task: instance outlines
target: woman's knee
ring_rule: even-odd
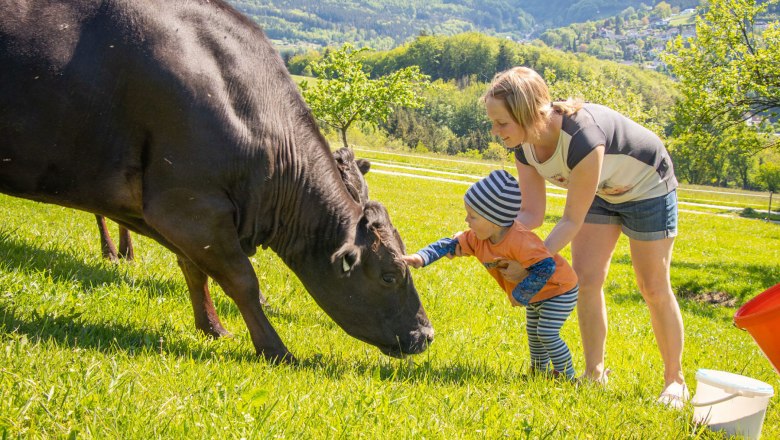
[[[604,283],[606,279],[606,273],[595,273],[597,274],[589,273],[583,273],[577,272],[579,289],[580,289],[580,295],[585,294],[591,294],[594,292],[599,292],[602,290]]]
[[[670,284],[666,282],[659,282],[657,283],[639,283],[639,289],[646,303],[650,305],[662,305],[676,300]]]

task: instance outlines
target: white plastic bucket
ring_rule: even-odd
[[[693,422],[701,424],[707,424],[712,431],[724,431],[730,435],[740,435],[749,439],[759,439],[769,399],[775,394],[771,385],[752,378],[726,372],[714,370],[701,369],[696,372],[697,386],[696,393],[691,403],[694,407]]]

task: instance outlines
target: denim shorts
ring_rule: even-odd
[[[597,196],[595,198],[585,218],[585,223],[594,224],[621,224],[622,232],[632,239],[647,241],[659,240],[677,235],[677,229],[678,215],[676,189],[666,195],[649,199],[612,204]]]

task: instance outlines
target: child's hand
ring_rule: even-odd
[[[462,257],[464,256],[462,252],[462,250],[460,244],[457,244],[455,253],[453,254],[447,254],[447,258],[452,259],[455,257]],[[452,238],[456,239],[461,235],[465,232],[464,231],[460,231],[454,234],[453,234]]]
[[[417,268],[423,267],[424,263],[423,258],[418,254],[413,254],[411,255],[404,255],[401,257],[403,261],[407,263],[410,266]]]

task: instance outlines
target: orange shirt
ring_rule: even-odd
[[[499,243],[494,244],[488,240],[479,240],[471,230],[467,230],[458,237],[459,244],[464,255],[474,255],[482,263],[504,291],[513,306],[521,306],[512,296],[512,291],[518,283],[505,280],[494,261],[498,258],[517,261],[526,268],[548,257],[553,257],[556,265],[556,270],[546,284],[533,298],[531,302],[534,303],[566,293],[577,285],[577,277],[574,271],[567,261],[558,254],[551,255],[540,238],[534,233],[516,220]]]

